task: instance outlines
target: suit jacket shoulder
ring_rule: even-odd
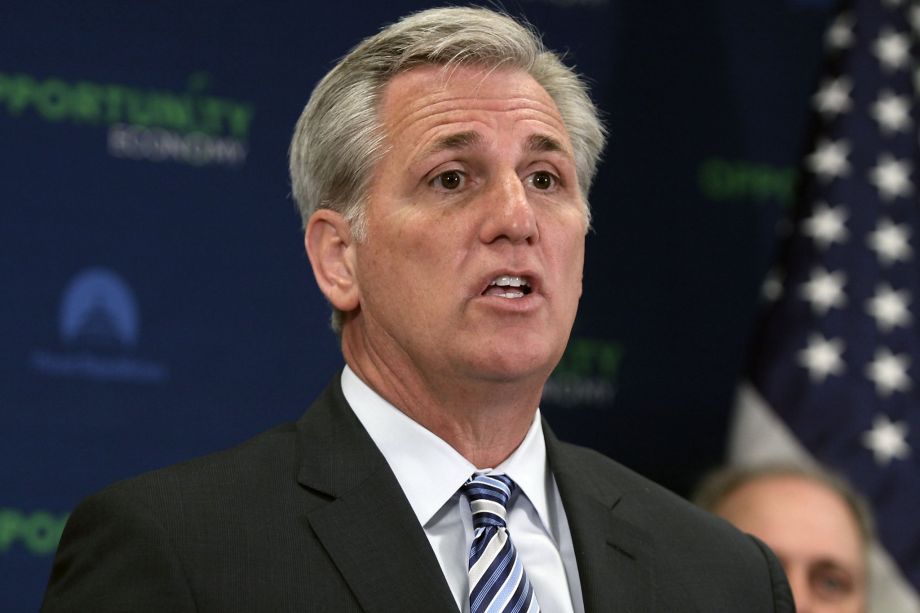
[[[285,424],[260,435],[238,447],[117,483],[79,504],[67,523],[54,564],[42,611],[197,611],[201,612],[316,611],[447,611],[456,606],[428,542],[388,465],[346,404],[336,380],[297,423]]]
[[[615,607],[619,611],[715,611],[740,613],[794,611],[791,594],[779,563],[768,549],[752,537],[743,534],[722,520],[701,510],[678,496],[595,451],[560,442],[549,432],[547,439],[548,456],[557,481],[569,521],[578,560],[586,610],[601,611]]]

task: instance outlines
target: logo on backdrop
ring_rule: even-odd
[[[14,546],[18,545],[22,547],[29,553],[36,556],[44,556],[51,555],[55,552],[68,517],[66,513],[62,514],[42,510],[30,512],[12,508],[0,508],[0,556],[12,550]]]
[[[714,157],[703,160],[698,169],[698,185],[705,198],[715,202],[738,200],[747,200],[757,203],[774,202],[786,205],[792,202],[795,179],[795,169],[791,167],[782,167],[736,159],[732,160]]]
[[[60,306],[58,324],[60,346],[59,350],[34,350],[31,357],[32,366],[38,371],[49,376],[65,376],[92,379],[155,383],[165,380],[169,375],[165,365],[137,357],[136,352],[140,328],[140,318],[136,300],[130,287],[116,272],[103,268],[88,268],[76,274],[64,291]]]
[[[565,8],[576,7],[605,7],[609,5],[610,0],[528,0],[531,2],[540,2]]]
[[[600,409],[609,407],[615,398],[617,374],[621,363],[624,351],[620,343],[588,338],[572,338],[559,364],[545,385],[541,403],[567,409]]]
[[[242,166],[247,159],[250,128],[254,112],[252,104],[207,94],[211,78],[202,71],[189,76],[186,91],[171,91],[163,89],[145,89],[109,83],[95,83],[87,80],[69,81],[55,77],[36,77],[22,73],[8,74],[0,72],[0,111],[14,117],[32,114],[47,122],[108,126],[107,145],[108,153],[114,157],[153,162],[173,162],[195,166]]]

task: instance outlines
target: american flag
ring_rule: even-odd
[[[920,2],[908,0],[856,0],[833,21],[826,36],[827,65],[813,99],[814,129],[812,148],[803,160],[801,185],[776,275],[767,287],[771,301],[752,349],[749,376],[754,389],[813,458],[845,476],[872,501],[881,542],[915,593],[920,590],[920,259],[920,211],[917,182],[918,136],[917,93],[920,83],[917,60]]]

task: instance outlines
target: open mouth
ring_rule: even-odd
[[[491,281],[487,288],[483,291],[482,295],[487,296],[495,296],[503,298],[514,299],[522,298],[532,292],[531,283],[525,278],[520,276],[504,275],[500,275]]]

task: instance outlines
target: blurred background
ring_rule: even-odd
[[[436,4],[401,0],[385,2],[15,2],[0,3],[0,277],[2,284],[0,373],[0,610],[37,610],[63,522],[77,500],[117,479],[233,445],[281,421],[295,420],[343,364],[325,304],[311,277],[288,181],[286,155],[292,128],[316,81],[358,40],[410,11]],[[776,226],[793,201],[796,166],[806,148],[810,98],[818,81],[825,29],[837,7],[829,0],[720,0],[637,2],[626,0],[508,0],[503,8],[532,22],[587,77],[610,130],[609,145],[592,195],[594,230],[589,237],[583,303],[566,355],[547,387],[541,408],[560,438],[592,446],[682,494],[724,457],[730,412],[754,331],[761,285],[776,253]]]

